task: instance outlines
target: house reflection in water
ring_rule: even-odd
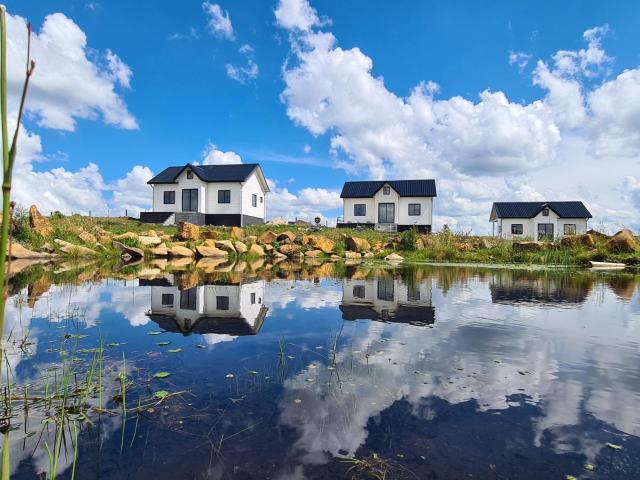
[[[389,276],[367,279],[343,279],[343,294],[340,308],[343,320],[352,320],[365,319],[388,322],[405,323],[420,326],[432,325],[435,320],[435,310],[432,304],[432,283],[430,279],[407,283],[400,279]]]
[[[548,306],[558,306],[584,303],[592,290],[594,281],[592,277],[587,275],[579,275],[571,276],[564,274],[560,275],[553,272],[499,271],[494,271],[490,280],[491,299],[493,303],[510,304],[524,303],[537,304]]]
[[[257,334],[263,324],[268,308],[264,306],[265,280],[244,278],[239,283],[220,282],[200,284],[181,291],[171,278],[162,282],[154,281],[151,287],[151,309],[148,316],[164,330],[188,335],[195,333],[206,335],[213,334],[232,337]]]

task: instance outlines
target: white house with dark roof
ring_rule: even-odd
[[[403,231],[413,227],[422,232],[432,232],[433,198],[437,196],[435,182],[432,178],[419,180],[360,181],[345,182],[341,194],[343,201],[343,216],[338,219],[337,226],[347,228],[359,226],[369,227],[387,231]]]
[[[205,165],[186,165],[167,168],[148,181],[153,190],[153,206],[151,212],[142,212],[140,218],[141,222],[170,224],[183,220],[198,224],[237,226],[243,226],[259,223],[264,223],[266,215],[266,194],[270,191],[266,179],[259,164]]]
[[[588,219],[593,216],[581,201],[552,201],[548,202],[495,202],[491,210],[490,221],[493,225],[493,235],[507,239],[533,239],[537,240],[561,238],[566,235],[573,235],[586,233]]]

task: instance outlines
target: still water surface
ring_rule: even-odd
[[[144,270],[142,279],[91,270],[58,275],[48,272],[14,279],[5,334],[11,334],[8,360],[15,385],[35,385],[57,368],[63,355],[77,363],[90,362],[98,345],[104,345],[104,413],[89,412],[80,427],[75,479],[261,479],[372,478],[369,466],[381,464],[387,478],[452,479],[491,479],[640,478],[640,277],[633,275],[442,267],[324,266],[241,273],[230,267],[217,272]],[[12,420],[11,447],[14,479],[35,478],[51,470],[44,443],[53,444],[47,418],[56,414],[45,409]],[[70,478],[74,452],[70,441],[59,457],[57,478]],[[118,373],[123,367],[130,382],[126,393],[127,417],[107,411],[120,412]],[[135,412],[137,403],[148,406],[159,389],[173,395],[150,407]],[[171,373],[165,378],[152,378],[158,371]],[[86,402],[98,406],[96,394]]]

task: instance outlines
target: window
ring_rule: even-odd
[[[408,215],[411,216],[420,216],[421,214],[421,204],[409,204],[408,207]]]
[[[162,306],[173,306],[174,300],[174,295],[172,294],[162,294]]]
[[[260,196],[260,201],[261,205],[263,202],[263,198],[264,197]]]
[[[384,186],[383,189],[383,194],[385,195],[389,195],[390,193],[390,187],[388,186]]]
[[[366,216],[366,204],[354,204],[354,216]]]
[[[564,227],[564,235],[575,235],[576,233],[576,224],[565,224]]]
[[[548,208],[544,208],[542,211],[542,216],[548,217],[549,215],[549,210]]]
[[[408,286],[407,300],[410,301],[420,301],[421,295],[420,297],[420,292],[419,285],[414,284]]]
[[[218,190],[218,203],[230,203],[230,190]]]
[[[252,292],[250,296],[250,302],[251,304],[255,304],[256,302],[256,293],[254,292]]]
[[[187,172],[187,179],[192,179],[194,178],[194,174],[193,171],[189,170]]]
[[[365,286],[363,285],[357,285],[353,287],[353,297],[358,298],[365,298]]]
[[[252,207],[257,207],[257,195],[253,194],[252,195]]]
[[[186,212],[190,211],[197,212],[198,210],[198,189],[182,189],[182,211]]]
[[[553,240],[554,236],[554,224],[550,223],[546,224],[538,224],[537,228],[538,234],[538,240]]]
[[[189,289],[180,291],[180,309],[195,310],[196,308],[197,288],[193,288]]]
[[[379,278],[377,286],[377,297],[379,300],[392,301],[394,300],[394,280],[391,278]]]
[[[216,306],[217,310],[229,310],[229,297],[227,296],[216,296]]]
[[[165,191],[164,194],[164,204],[175,204],[175,191]]]
[[[523,233],[523,224],[512,224],[511,227],[511,234],[514,235],[522,235]]]

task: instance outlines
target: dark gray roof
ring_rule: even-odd
[[[592,218],[592,215],[581,201],[551,201],[547,202],[494,202],[493,207],[497,218],[534,218],[544,207],[548,207],[552,210],[561,218]]]
[[[246,180],[247,178],[260,164],[252,164],[213,165],[195,165],[187,164],[183,166],[176,166],[168,167],[146,183],[150,184],[175,183],[178,176],[187,168],[191,168],[197,177],[206,182],[241,182]]]
[[[433,197],[437,196],[435,182],[433,179],[422,179],[420,180],[402,180],[380,181],[353,181],[345,182],[341,194],[341,198],[369,198],[374,196],[385,184],[389,184],[401,197]]]

